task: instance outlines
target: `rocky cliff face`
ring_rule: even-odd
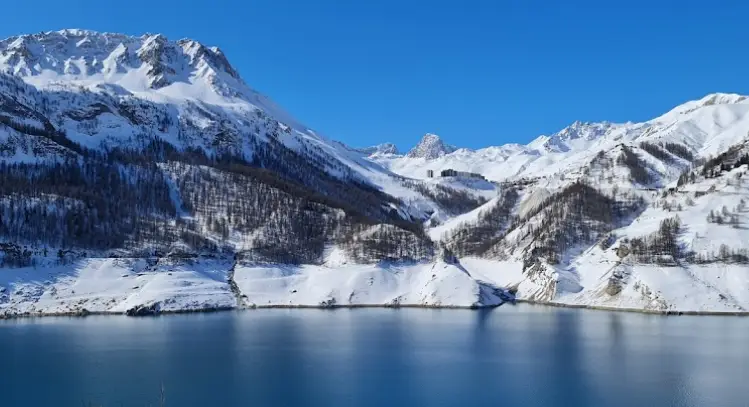
[[[440,137],[434,134],[426,134],[416,146],[407,153],[406,157],[411,158],[421,158],[431,160],[441,157],[456,150],[455,147],[445,144],[440,138]]]

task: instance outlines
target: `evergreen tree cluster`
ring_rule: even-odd
[[[749,153],[743,152],[743,146],[739,145],[713,158],[706,161],[702,168],[702,176],[708,178],[714,178],[719,176],[723,173],[742,166],[743,165],[749,165]]]
[[[501,238],[513,219],[513,209],[519,199],[519,194],[515,188],[505,188],[496,204],[481,212],[476,220],[462,224],[450,232],[444,239],[449,250],[459,256],[482,255]]]
[[[692,263],[699,264],[721,263],[738,264],[749,264],[749,249],[743,248],[738,249],[732,248],[725,244],[721,244],[717,253],[714,252],[690,253],[686,260]]]
[[[324,197],[315,196],[305,189],[281,184],[282,180],[271,181],[272,173],[247,167],[242,172],[236,168],[228,171],[179,163],[171,163],[167,165],[169,173],[176,177],[183,209],[202,221],[202,228],[223,243],[233,237],[245,260],[295,264],[320,262],[327,245],[340,245],[361,261],[372,261],[402,259],[421,259],[428,250],[422,248],[432,244],[421,229],[411,226],[411,231],[395,225],[379,224],[373,219],[335,207]],[[362,239],[359,232],[375,227],[375,232]]]
[[[641,149],[645,151],[649,154],[658,159],[667,163],[671,163],[675,161],[673,157],[665,150],[660,146],[656,144],[647,142],[641,142],[639,145]]]
[[[169,150],[170,159],[174,159],[175,149],[160,139],[164,137],[170,140],[176,130],[178,142],[187,147],[191,159],[208,165],[226,168],[240,166],[259,168],[275,173],[280,177],[309,189],[334,201],[357,207],[365,216],[388,222],[398,220],[391,207],[400,205],[399,201],[381,191],[317,144],[304,141],[288,127],[259,109],[248,113],[237,123],[222,110],[208,104],[188,102],[184,108],[186,114],[177,115],[167,106],[130,95],[105,92],[92,92],[84,87],[74,91],[64,87],[40,91],[11,75],[0,74],[0,126],[10,127],[23,134],[44,138],[68,151],[84,157],[106,150],[108,156],[116,156],[117,151],[124,149],[127,156],[145,149],[146,154],[139,158],[141,163],[152,159],[147,148],[159,143],[158,149]],[[103,114],[118,116],[128,122],[135,132],[133,136],[112,138],[97,120]],[[98,150],[89,150],[72,141],[61,130],[64,124],[99,140]],[[18,146],[0,141],[0,152],[7,149],[6,156],[15,154]],[[297,138],[297,150],[288,147],[280,141]],[[36,156],[37,151],[26,151]],[[203,122],[196,123],[196,118]]]
[[[484,198],[470,193],[468,191],[460,190],[439,184],[434,184],[428,185],[420,181],[409,179],[404,179],[400,182],[406,187],[415,190],[435,203],[446,213],[450,215],[459,215],[470,211],[482,205],[488,201]]]
[[[611,159],[606,156],[606,152],[604,150],[600,150],[594,157],[591,161],[591,168],[596,168],[605,170],[610,168],[613,163]]]
[[[741,212],[745,210],[745,201],[742,199],[738,207],[734,208],[734,211],[729,210],[727,206],[724,205],[720,211],[711,210],[707,216],[707,222],[722,225],[730,225],[735,228],[739,228],[740,222],[738,212]]]
[[[0,93],[0,130],[6,127],[26,135],[41,137],[50,141],[67,149],[81,154],[84,150],[77,144],[68,139],[64,134],[55,129],[53,125],[43,117],[40,120],[43,126],[36,126],[29,123],[25,123],[13,118],[7,113],[12,113],[16,116],[31,118],[39,120],[36,113],[17,102]]]
[[[681,227],[681,222],[678,216],[660,221],[659,230],[646,237],[633,238],[628,242],[624,242],[628,247],[632,256],[639,262],[644,263],[673,264],[686,255],[682,249],[678,241],[678,237]]]
[[[285,174],[261,167],[259,162],[246,162],[234,156],[210,157],[199,149],[179,150],[156,138],[140,148],[89,150],[74,158],[36,164],[0,163],[0,240],[53,248],[90,250],[127,255],[150,255],[183,247],[192,252],[214,252],[218,250],[241,250],[249,260],[291,263],[315,263],[321,260],[326,244],[345,244],[361,260],[378,261],[384,259],[420,259],[432,253],[430,241],[419,224],[402,218],[393,207],[400,202],[364,184],[334,179],[307,165],[309,172],[303,179],[300,172]],[[376,232],[376,240],[358,239],[355,232],[382,223],[387,223],[386,232]],[[352,242],[361,242],[363,248],[354,248]],[[307,184],[321,186],[320,190],[311,189]],[[304,160],[292,154],[285,158]]]
[[[642,185],[646,185],[652,182],[652,178],[646,167],[644,161],[638,157],[636,153],[632,149],[625,145],[621,145],[622,153],[617,159],[618,164],[626,166],[630,171],[632,180]]]
[[[359,259],[422,258],[432,245],[419,221],[403,217],[402,202],[378,189],[315,143],[305,142],[289,128],[259,109],[248,113],[237,126],[224,112],[208,104],[188,102],[182,115],[165,105],[114,92],[92,92],[87,89],[54,88],[41,92],[13,76],[0,73],[0,131],[8,135],[0,141],[0,154],[10,158],[20,153],[41,158],[36,164],[0,163],[0,239],[16,247],[73,249],[113,255],[147,255],[185,251],[197,253],[240,249],[246,259],[291,263],[320,262],[326,245],[345,244],[353,251],[352,238],[366,246],[356,250]],[[438,188],[434,198],[459,210],[482,203],[470,195]],[[109,135],[99,117],[112,114],[132,126],[132,136]],[[98,139],[97,149],[85,148],[67,137],[61,128],[73,128]],[[383,231],[375,233],[377,243],[359,237],[358,232],[383,224]],[[7,248],[5,259],[24,258],[26,251]],[[289,148],[283,141],[297,137],[296,149]],[[394,249],[392,238],[403,238],[405,244]],[[182,147],[175,147],[171,138],[175,134]]]
[[[132,245],[128,241],[136,240],[143,244],[168,239],[160,223],[175,217],[175,210],[164,176],[155,164],[147,167],[132,167],[115,165],[99,160],[69,160],[61,163],[29,164],[0,162],[0,237],[7,241],[38,243],[49,246],[67,248],[74,247],[101,250],[124,248]]]
[[[681,144],[677,143],[667,142],[662,145],[665,149],[673,154],[686,160],[692,162],[695,160],[694,154],[685,146]]]
[[[559,263],[564,253],[569,249],[578,245],[591,244],[614,229],[622,225],[624,221],[646,207],[641,198],[628,196],[616,197],[606,196],[596,189],[582,182],[577,182],[548,198],[544,202],[522,218],[515,221],[508,232],[525,224],[525,234],[519,238],[530,242],[525,251],[527,259],[543,258],[553,264]],[[503,249],[499,245],[491,250]],[[536,216],[538,221],[530,222]]]
[[[34,265],[34,259],[35,251],[27,246],[25,247],[9,243],[0,243],[0,267],[26,267]]]
[[[392,225],[381,224],[370,226],[359,224],[349,226],[345,234],[340,238],[338,243],[345,251],[349,258],[361,263],[370,263],[374,261],[395,261],[402,260],[419,261],[433,258],[435,252],[434,244],[426,236],[408,232]]]
[[[681,173],[677,181],[677,187],[679,187],[688,183],[693,183],[696,181],[696,177],[695,173],[692,169],[688,169]]]

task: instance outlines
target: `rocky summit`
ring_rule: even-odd
[[[510,144],[474,150],[454,147],[431,133],[403,156],[391,142],[364,149],[351,148],[310,129],[249,85],[220,49],[187,39],[174,41],[156,33],[132,36],[77,29],[16,36],[0,42],[0,315],[198,310],[268,305],[366,305],[493,306],[514,298],[550,303],[644,309],[660,312],[691,311],[743,312],[749,309],[748,186],[744,177],[749,169],[749,101],[742,95],[712,94],[680,105],[658,117],[640,123],[575,123],[553,134],[542,135],[527,144]]]

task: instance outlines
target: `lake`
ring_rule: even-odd
[[[722,406],[749,406],[749,318],[729,317],[664,316],[517,305],[484,311],[445,309],[273,309],[205,314],[170,315],[152,318],[128,318],[123,316],[61,317],[0,321],[0,404],[4,406],[81,406],[85,403],[107,406],[136,406],[157,405],[162,382],[168,406],[378,406]]]

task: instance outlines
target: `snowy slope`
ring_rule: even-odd
[[[484,255],[464,257],[460,262],[479,280],[516,290],[517,298],[541,302],[602,307],[640,309],[657,311],[730,312],[749,312],[749,228],[745,227],[749,219],[749,185],[746,177],[749,172],[749,147],[743,142],[726,153],[683,174],[678,186],[674,183],[660,190],[642,190],[629,186],[630,199],[637,195],[643,200],[630,215],[608,225],[608,232],[592,235],[593,239],[563,237],[562,242],[568,242],[556,262],[531,255],[533,247],[545,247],[544,230],[552,230],[557,219],[548,217],[552,212],[535,211],[525,206],[548,207],[563,200],[560,195],[550,195],[549,184],[527,186],[515,211],[520,219],[500,241]],[[576,225],[568,225],[563,219],[559,225],[567,225],[577,234],[599,230],[591,219]],[[476,222],[480,213],[497,204],[491,201],[483,207],[460,217],[462,221]],[[679,226],[672,239],[663,234],[664,222],[678,222]],[[645,244],[655,248],[646,252],[637,248]],[[578,203],[565,211],[581,210]],[[551,234],[545,239],[559,239],[559,235]],[[538,203],[538,193],[546,200]],[[619,194],[619,203],[627,200]],[[542,238],[534,237],[539,230]],[[623,182],[619,190],[625,190]]]
[[[592,158],[600,151],[606,151],[619,144],[636,145],[644,141],[656,143],[681,143],[696,155],[701,156],[715,155],[744,139],[749,131],[749,101],[746,96],[731,94],[711,94],[700,99],[682,104],[663,115],[643,123],[590,123],[576,122],[552,135],[542,135],[526,145],[512,144],[489,147],[477,150],[459,149],[452,151],[438,150],[439,154],[374,155],[369,158],[407,177],[425,178],[428,170],[438,171],[449,168],[457,170],[481,173],[489,179],[499,181],[522,178],[547,176],[587,166]]]
[[[746,152],[749,138],[749,103],[743,95],[715,94],[684,104],[646,123],[576,123],[551,136],[542,136],[527,145],[508,145],[473,151],[465,149],[431,159],[389,155],[369,157],[406,176],[425,177],[427,168],[437,172],[446,168],[478,172],[499,182],[499,190],[517,190],[517,202],[502,213],[492,212],[500,198],[493,199],[480,207],[429,229],[430,236],[463,254],[460,262],[476,279],[515,290],[519,299],[565,304],[664,311],[695,311],[746,312],[749,308],[749,275],[746,271],[749,235],[745,234],[746,208],[749,197],[743,178],[748,166],[738,167],[737,159]],[[674,252],[644,255],[631,254],[631,240],[657,239],[665,221],[671,221],[677,215],[679,224]],[[565,204],[568,189],[580,181],[601,196],[587,203],[584,194]],[[612,218],[596,216],[596,206],[610,200],[603,212]],[[580,210],[580,216],[559,216]]]
[[[391,143],[358,150],[328,139],[303,125],[269,99],[248,86],[219,49],[190,40],[171,41],[160,35],[129,36],[80,30],[62,30],[0,40],[0,163],[8,180],[0,197],[0,278],[0,314],[80,312],[124,312],[135,307],[157,305],[163,312],[258,306],[403,305],[440,306],[499,305],[509,289],[520,299],[542,302],[666,311],[749,311],[748,187],[744,182],[748,170],[749,98],[732,94],[710,94],[643,123],[575,123],[551,135],[542,135],[526,145],[514,144],[471,150],[449,145],[432,133],[427,135],[404,156]],[[76,172],[91,160],[88,177],[135,201],[108,205],[82,186],[87,177]],[[86,236],[113,236],[116,230],[130,246],[107,251],[72,245]],[[51,219],[68,234],[49,232],[43,244],[28,237]],[[487,180],[467,176],[439,177],[445,168],[482,174]],[[152,242],[159,231],[173,240],[167,254]],[[128,233],[134,215],[147,216],[148,226]],[[137,195],[137,180],[155,193]],[[105,223],[113,213],[122,217],[121,222]],[[142,212],[117,212],[128,204]],[[97,216],[97,222],[81,222],[81,216]],[[176,260],[175,253],[194,258]],[[428,179],[427,169],[439,176]],[[113,254],[126,258],[98,258]],[[41,167],[58,169],[45,174]]]
[[[52,265],[4,270],[0,275],[0,315],[73,313],[88,312],[103,312],[122,313],[136,306],[158,303],[160,311],[183,311],[234,308],[237,302],[226,281],[231,262],[219,261],[181,262],[162,261],[157,264],[150,264],[144,259],[87,259],[68,265]]]
[[[155,306],[160,312],[209,310],[261,306],[429,306],[462,307],[495,306],[502,303],[504,295],[493,287],[476,280],[462,266],[442,262],[417,264],[371,265],[339,264],[335,267],[317,266],[264,265],[236,263],[230,260],[170,260],[148,261],[144,259],[88,259],[68,265],[56,265],[2,270],[0,274],[0,316],[59,314],[110,313],[124,313],[133,308]]]
[[[488,306],[501,304],[502,300],[491,288],[477,281],[464,269],[457,265],[437,262],[417,265],[339,265],[334,268],[319,266],[292,267],[288,266],[268,266],[238,267],[235,271],[235,280],[242,294],[244,302],[250,306],[298,305],[307,306],[341,306],[374,305],[405,306],[409,305],[454,307]]]
[[[364,148],[357,149],[357,151],[368,156],[375,155],[396,155],[399,153],[396,145],[392,143],[383,143],[378,145]]]
[[[277,155],[287,154],[282,148],[292,151],[330,175],[343,181],[367,184],[397,198],[412,198],[419,193],[403,187],[400,178],[381,166],[364,158],[361,152],[329,139],[303,125],[268,98],[247,85],[220,49],[187,39],[172,41],[159,34],[146,34],[139,37],[74,29],[13,37],[0,41],[0,117],[38,129],[52,129],[73,143],[91,149],[142,149],[156,138],[180,150],[199,149],[212,156],[231,155],[250,162],[265,159],[268,149]],[[0,158],[6,162],[28,162],[51,161],[72,153],[42,137],[35,137],[8,127],[0,127]],[[400,208],[406,217],[425,218],[424,205],[433,210],[433,203],[422,199],[420,206]],[[375,150],[381,153],[395,153],[395,145],[384,145]]]

